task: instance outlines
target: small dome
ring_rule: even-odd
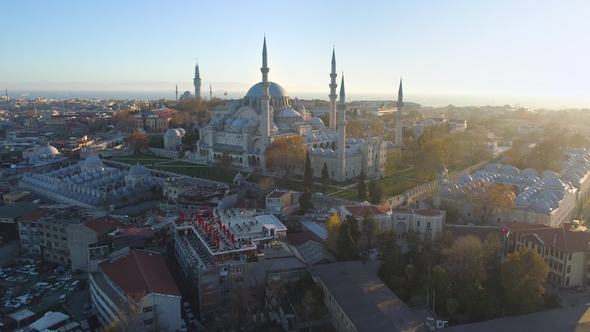
[[[177,128],[177,131],[181,134],[179,135],[183,136],[187,133],[186,132],[183,128]]]
[[[41,148],[37,151],[37,155],[40,156],[44,155],[49,156],[59,155],[60,154],[58,150],[54,147],[48,144],[48,145],[45,146]]]
[[[547,170],[542,173],[542,178],[544,179],[551,178],[555,178],[557,179],[559,177],[556,172],[555,172],[551,170]]]
[[[272,132],[276,132],[278,129],[277,125],[273,122],[275,121],[271,121],[270,124],[270,129]]]
[[[526,178],[528,178],[532,176],[538,176],[538,172],[534,169],[530,168],[526,168],[521,171],[521,175]]]
[[[275,117],[284,117],[301,118],[301,114],[293,109],[291,108],[284,108],[279,110],[275,113]]]
[[[414,134],[419,137],[419,136],[423,135],[423,131],[421,127],[415,127],[414,130]]]
[[[496,173],[500,173],[501,169],[500,165],[496,164],[489,164],[483,169],[487,172]]]
[[[447,187],[443,187],[440,191],[440,195],[443,196],[450,196],[451,194],[451,189]]]
[[[313,152],[315,154],[323,154],[324,150],[322,148],[318,147],[319,148],[315,148]]]
[[[532,209],[539,213],[548,214],[552,213],[551,212],[551,208],[547,201],[539,199],[537,199],[533,204]]]
[[[356,142],[356,140],[355,139],[351,137],[352,138],[348,138],[346,141],[347,144],[355,144]]]
[[[234,120],[231,126],[233,128],[240,128],[247,124],[249,120],[244,118],[239,118],[235,120]]]
[[[511,180],[510,182],[514,184],[522,184],[524,180],[522,176],[514,176]]]
[[[334,152],[331,148],[328,148],[324,150],[324,155],[327,156],[331,156],[335,153]]]
[[[535,184],[540,179],[536,176],[533,175],[528,177],[524,180],[524,184],[527,186],[531,186]],[[523,172],[521,173],[524,173],[524,169]]]
[[[361,138],[357,140],[356,143],[358,145],[360,145],[365,144],[365,140]]]
[[[225,121],[225,125],[229,125],[231,126],[234,120],[234,119],[230,117],[231,118],[226,119]]]
[[[519,194],[515,199],[515,204],[520,207],[523,207],[528,205],[529,204],[528,199],[526,195]]]
[[[502,182],[506,183],[510,182],[511,177],[510,176],[510,175],[504,173],[500,175],[497,180],[498,182]]]
[[[95,168],[101,166],[102,166],[102,162],[99,157],[93,155],[88,157],[87,157],[84,162],[84,166],[91,168]]]
[[[210,125],[223,125],[224,121],[223,118],[219,117],[215,117],[217,118],[212,119],[210,123]]]
[[[253,120],[249,120],[244,126],[244,128],[257,128],[259,126],[259,122],[255,120],[251,119]]]
[[[166,130],[165,136],[181,136],[179,132],[178,131],[178,130],[172,128],[167,131]]]
[[[148,174],[148,171],[146,167],[140,164],[137,164],[130,168],[128,175],[133,176],[140,176]]]
[[[473,180],[471,176],[469,174],[465,173],[461,175],[459,179],[459,182],[466,183],[468,183],[472,181]]]
[[[516,176],[520,174],[520,170],[517,168],[511,165],[504,165],[502,168],[502,173],[507,174],[511,176]]]
[[[324,126],[324,122],[318,117],[311,117],[310,122],[309,120],[310,126],[311,124],[313,128],[316,129],[320,128]]]

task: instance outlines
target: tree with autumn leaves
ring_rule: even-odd
[[[148,143],[149,141],[145,133],[144,133],[140,131],[136,131],[132,133],[132,134],[125,138],[125,142],[126,142],[133,148],[134,154],[137,154],[144,150],[148,149]]]
[[[483,186],[478,189],[473,190],[473,193],[467,196],[466,200],[471,206],[477,219],[478,223],[483,224],[489,223],[494,215],[508,209],[513,209],[515,206],[514,199],[515,195],[513,187],[499,183],[495,183],[488,186]]]
[[[303,143],[303,137],[297,136],[288,137],[284,136],[276,139],[268,146],[264,152],[265,164],[266,170],[280,172],[286,181],[289,188],[292,175],[295,171],[301,171],[305,163],[306,149]]]

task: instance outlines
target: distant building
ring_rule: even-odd
[[[99,263],[97,269],[91,272],[89,278],[91,302],[98,312],[98,319],[104,327],[125,316],[125,306],[136,305],[140,306],[138,311],[140,316],[136,320],[139,325],[136,330],[149,331],[159,326],[163,326],[165,330],[172,331],[179,330],[183,321],[181,317],[181,295],[167,266],[163,256],[152,252],[125,249],[111,254],[108,260]],[[132,300],[136,303],[128,303]]]
[[[120,221],[110,216],[102,216],[77,224],[70,225],[67,229],[68,248],[70,253],[71,265],[72,269],[78,269],[86,271],[88,268],[88,248],[93,245],[106,244],[110,241],[109,233],[113,232],[121,225]]]
[[[266,198],[266,208],[267,212],[276,216],[284,216],[292,213],[299,210],[299,206],[298,197],[299,196],[290,191],[273,190]]]

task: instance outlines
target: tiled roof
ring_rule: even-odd
[[[540,229],[510,230],[518,234],[519,234],[531,242],[543,246],[548,245],[565,252],[571,253],[572,252],[578,252],[587,250],[588,244],[590,241],[590,234],[583,232],[576,232],[564,229],[565,228],[538,228]]]
[[[372,211],[374,215],[383,215],[388,213],[389,212],[389,208],[381,206],[369,205],[347,205],[349,206],[344,206],[350,213],[358,217],[363,217],[368,210]]]
[[[128,295],[133,296],[139,294],[145,294],[146,296],[152,293],[176,296],[181,296],[181,295],[165,262],[164,257],[160,254],[137,250],[132,249],[127,256],[113,262],[107,261],[100,263],[99,266],[103,273]]]
[[[36,221],[41,218],[45,216],[50,214],[52,212],[50,209],[38,208],[33,211],[20,217],[21,222],[22,221]]]
[[[269,198],[279,198],[283,196],[286,192],[287,191],[281,191],[275,190],[266,197]]]
[[[452,236],[456,238],[471,235],[479,238],[480,240],[485,241],[488,235],[494,233],[498,234],[498,235],[502,236],[502,227],[482,227],[458,226],[445,225],[443,228],[443,232],[451,231]]]
[[[101,217],[97,218],[84,222],[84,225],[90,229],[98,233],[105,231],[106,231],[122,224],[116,219],[110,216],[103,216],[105,217]]]

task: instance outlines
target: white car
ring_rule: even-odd
[[[187,327],[185,323],[182,323],[180,328],[180,332],[187,332]]]
[[[72,280],[74,277],[73,275],[69,274],[67,275],[66,275],[60,278],[60,282],[61,281],[63,282]]]
[[[5,308],[6,307],[10,307],[14,309],[17,309],[21,307],[21,304],[20,303],[16,303],[11,301],[8,301],[4,303]]]
[[[8,277],[4,280],[11,282],[15,282],[18,280],[14,277],[10,276],[11,277]]]
[[[56,283],[52,286],[54,287],[51,287],[51,291],[56,291],[60,289],[65,285],[65,282],[61,281]]]
[[[25,277],[21,276],[17,276],[19,277],[16,277],[16,281],[21,283],[25,283],[29,281],[29,279]]]
[[[30,275],[38,275],[38,272],[34,271],[35,270],[31,270],[27,273]]]

